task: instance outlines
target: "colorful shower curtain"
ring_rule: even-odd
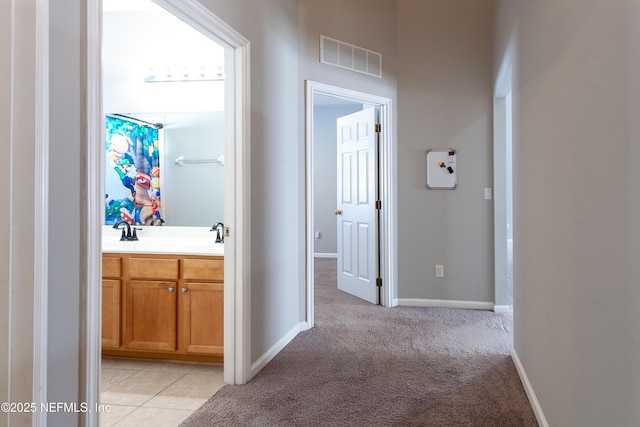
[[[118,221],[125,221],[132,225],[151,225],[155,218],[161,218],[161,211],[160,172],[158,142],[158,129],[153,126],[116,116],[106,116],[106,145],[105,194],[105,223],[110,226]]]

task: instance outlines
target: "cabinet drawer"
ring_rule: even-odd
[[[207,280],[224,281],[224,261],[222,258],[218,259],[185,258],[184,261],[184,278],[192,280]]]
[[[130,278],[157,279],[179,279],[179,260],[172,258],[145,258],[131,257],[128,262],[128,272]]]
[[[102,277],[119,278],[121,275],[121,257],[108,257],[104,256],[102,260]]]

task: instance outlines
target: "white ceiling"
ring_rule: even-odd
[[[105,113],[125,112],[192,111],[219,111],[223,109],[223,83],[192,81],[184,83],[145,83],[145,78],[152,74],[161,77],[171,74],[175,76],[187,73],[191,78],[204,72],[208,79],[224,68],[224,48],[192,27],[149,0],[104,0],[103,29],[103,69],[104,103]]]
[[[103,0],[103,12],[124,11],[149,10],[162,10],[162,8],[153,2],[149,0]]]

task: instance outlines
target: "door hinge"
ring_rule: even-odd
[[[381,200],[376,200],[375,207],[378,211],[379,210],[382,208],[382,204]]]
[[[377,279],[376,277],[376,286],[378,287],[382,287],[382,278],[378,277]]]
[[[380,133],[381,131],[381,123],[380,125],[379,123],[375,125],[375,131],[376,133]]]

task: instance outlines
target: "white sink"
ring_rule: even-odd
[[[153,234],[148,228],[137,232],[139,241],[120,241],[120,231],[106,226],[103,230],[102,243],[102,251],[106,253],[140,253],[218,256],[224,256],[224,243],[215,243],[215,235],[207,229],[200,233],[193,232],[193,230],[184,230],[180,231],[172,230],[167,227],[153,227]],[[164,238],[160,232],[160,228],[167,229]],[[176,229],[181,227],[171,227]]]

